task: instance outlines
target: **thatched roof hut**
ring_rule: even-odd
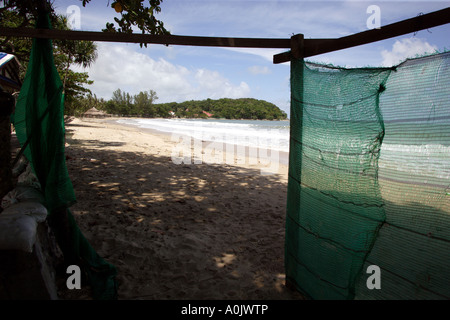
[[[86,111],[83,115],[83,117],[94,118],[100,118],[107,117],[108,115],[108,114],[94,107]]]

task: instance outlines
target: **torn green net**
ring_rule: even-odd
[[[115,299],[117,295],[116,280],[115,281],[116,268],[102,259],[94,250],[82,234],[68,208],[76,201],[72,184],[69,177],[65,161],[65,146],[62,83],[54,63],[52,41],[48,39],[34,39],[26,75],[20,93],[15,110],[14,121],[17,136],[23,148],[25,146],[24,154],[31,163],[33,170],[39,180],[45,199],[45,204],[49,213],[49,219],[53,215],[60,214],[62,210],[67,209],[69,230],[72,243],[69,245],[70,251],[63,252],[65,257],[75,257],[77,261],[83,261],[82,269],[87,275],[95,299]],[[37,28],[50,28],[50,21],[48,15],[41,15],[36,24]],[[62,230],[54,230],[56,235],[60,234]]]
[[[448,196],[450,172],[450,88],[449,52],[410,60],[392,68],[364,68],[348,69],[309,63],[299,60],[291,60],[291,122],[289,174],[286,231],[286,258],[285,262],[287,281],[312,299],[405,299],[450,298],[450,276],[447,271],[450,264],[450,200]],[[367,267],[375,264],[381,268],[381,290],[370,290],[367,285]]]

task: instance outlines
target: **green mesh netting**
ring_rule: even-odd
[[[409,60],[393,68],[371,68],[345,69],[309,63],[299,60],[291,60],[291,131],[286,233],[286,280],[312,299],[426,299],[450,298],[450,160],[450,52],[426,57]],[[369,265],[377,265],[380,269],[381,289],[369,289],[367,284]]]
[[[20,93],[13,118],[17,136],[24,150],[24,154],[30,162],[34,172],[38,178],[43,192],[50,219],[54,216],[67,212],[68,216],[68,230],[53,230],[59,239],[68,238],[61,233],[69,231],[71,244],[61,243],[64,256],[81,263],[80,267],[88,275],[88,279],[92,287],[94,298],[99,299],[112,299],[116,298],[115,266],[109,264],[99,257],[82,234],[68,208],[75,202],[75,195],[65,162],[65,152],[62,83],[54,63],[53,56],[52,41],[48,39],[34,39],[26,75]],[[38,17],[37,28],[50,28],[50,21],[47,15]]]

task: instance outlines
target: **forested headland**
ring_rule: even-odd
[[[160,118],[194,118],[239,119],[266,120],[283,120],[287,119],[287,114],[274,104],[266,101],[252,98],[245,98],[233,99],[229,98],[198,100],[194,100],[182,102],[158,103],[154,103],[158,98],[156,92],[151,90],[132,95],[118,89],[113,92],[111,100],[98,99],[94,96],[87,96],[81,101],[78,110],[83,112],[93,107],[103,111],[111,115],[129,117]]]
[[[158,104],[154,106],[161,110],[168,111],[170,116],[173,116],[181,118],[213,118],[236,119],[270,120],[283,120],[287,119],[287,114],[272,103],[263,100],[259,100],[251,98],[243,98],[237,99],[224,98],[220,99],[193,100],[180,103],[173,102],[171,103]]]

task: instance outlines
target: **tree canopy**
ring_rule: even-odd
[[[130,94],[119,89],[118,89],[113,92],[112,98],[103,105],[98,108],[105,111],[110,114],[118,115],[123,116],[130,116],[153,117],[157,114],[154,108],[154,101],[158,98],[156,94],[153,90],[145,91],[133,96]]]
[[[267,101],[250,98],[241,98],[237,99],[225,98],[220,99],[193,100],[180,103],[174,102],[154,105],[157,108],[166,111],[169,116],[173,116],[181,118],[214,118],[237,119],[270,120],[282,120],[287,119],[287,114],[274,104]],[[169,113],[172,111],[173,115]]]
[[[166,30],[162,21],[156,19],[155,14],[161,12],[161,6],[162,0],[119,0],[110,2],[109,0],[104,5],[109,5],[111,9],[121,14],[120,19],[116,17],[113,22],[107,22],[104,31],[109,32],[115,32],[132,33],[134,25],[141,30],[143,34],[147,33],[156,35],[161,34],[169,34],[169,31]],[[20,27],[24,27],[33,26],[33,19],[37,17],[40,12],[45,11],[49,13],[52,23],[52,25],[57,18],[52,2],[48,0],[10,0],[3,1],[3,5],[0,9],[0,21],[3,17],[2,12],[14,10],[22,19]],[[78,0],[84,7],[89,4],[92,0]]]
[[[145,1],[122,0],[118,1],[113,1],[110,6],[117,12],[121,13],[121,18],[114,18],[116,25],[117,23],[118,28],[112,23],[107,23],[106,28],[102,31],[113,32],[120,32],[131,33],[133,32],[132,27],[137,26],[143,34],[147,33],[156,35],[169,34],[170,32],[165,29],[163,22],[155,18],[155,13],[161,12],[160,4],[162,3],[162,0],[149,0],[149,6],[144,5]],[[91,1],[89,0],[82,0],[84,6]]]
[[[214,118],[237,119],[270,120],[283,120],[287,119],[287,114],[272,103],[266,101],[249,98],[232,99],[230,98],[198,100],[185,101],[180,103],[175,102],[155,104],[155,102],[158,98],[156,92],[152,90],[140,92],[134,96],[120,89],[118,89],[113,92],[111,99],[107,101],[92,100],[96,108],[104,111],[112,115],[153,118],[171,118],[175,117],[180,118]]]
[[[55,65],[62,80],[65,99],[65,109],[71,109],[75,108],[77,100],[86,94],[91,92],[86,86],[93,83],[86,72],[76,72],[69,68],[73,65],[79,65],[86,67],[92,64],[97,59],[97,47],[95,43],[90,41],[53,40],[53,53]],[[0,51],[13,54],[19,59],[21,67],[20,76],[23,80],[25,76],[32,47],[32,39],[0,37]],[[19,27],[25,22],[34,24],[34,17],[24,18],[20,13],[12,9],[0,11],[0,26]],[[57,15],[51,26],[56,29],[67,30],[67,18],[61,15]]]

